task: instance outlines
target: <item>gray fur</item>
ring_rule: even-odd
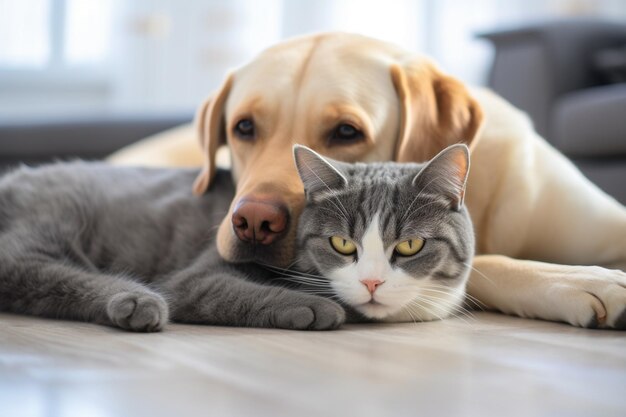
[[[419,234],[427,239],[427,247],[414,258],[390,259],[393,264],[416,276],[431,275],[446,285],[457,286],[473,255],[472,226],[461,199],[454,198],[465,183],[450,181],[450,163],[441,163],[427,165],[383,163],[373,164],[346,164],[323,159],[310,153],[296,153],[296,162],[303,177],[308,202],[301,217],[298,233],[301,272],[293,278],[291,273],[253,264],[228,264],[220,259],[215,246],[216,227],[227,212],[235,191],[228,173],[219,170],[211,190],[202,197],[191,196],[190,186],[197,174],[197,170],[122,168],[99,163],[78,162],[52,165],[34,169],[23,167],[0,178],[0,310],[49,317],[82,320],[138,331],[158,331],[170,320],[178,322],[238,326],[277,327],[291,329],[334,329],[346,319],[344,309],[335,302],[306,292],[315,292],[334,297],[332,293],[319,291],[318,276],[350,261],[330,249],[328,237],[340,234],[359,240],[375,212],[379,212],[386,245],[401,236]],[[303,282],[317,285],[314,291],[298,284]],[[299,291],[283,287],[294,284]]]
[[[191,196],[190,186],[198,172],[193,170],[123,168],[97,163],[74,162],[33,169],[23,167],[0,178],[0,310],[49,317],[82,320],[138,331],[158,331],[171,319],[178,322],[238,326],[278,327],[292,329],[329,329],[338,327],[344,320],[344,311],[338,304],[326,299],[270,285],[276,275],[253,265],[228,265],[219,258],[215,245],[215,228],[227,211],[234,192],[229,173],[219,171],[211,191],[200,198]]]
[[[405,257],[392,255],[389,261],[393,268],[400,268],[417,279],[427,277],[448,288],[465,286],[474,253],[474,236],[470,217],[462,203],[469,165],[469,154],[465,145],[455,145],[445,150],[427,164],[371,163],[348,164],[324,158],[305,147],[296,146],[294,154],[301,178],[304,182],[307,202],[299,221],[297,240],[299,257],[298,267],[312,276],[331,276],[333,271],[353,262],[359,263],[358,256],[345,256],[332,249],[329,243],[329,236],[343,236],[359,243],[374,215],[378,213],[384,247],[390,247],[396,242],[418,236],[426,241],[423,249],[415,256]],[[464,159],[467,163],[465,171],[459,172],[453,158]]]

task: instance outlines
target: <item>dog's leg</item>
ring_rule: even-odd
[[[522,253],[515,257],[565,264],[588,265],[599,265],[626,271],[626,208],[607,195],[582,175],[571,162],[542,142],[538,143],[537,170],[535,179],[538,189],[534,202]]]
[[[591,266],[566,266],[533,261],[519,260],[499,255],[480,255],[474,259],[474,270],[471,274],[467,289],[469,295],[476,298],[488,309],[494,309],[505,313],[524,317],[566,322],[575,326],[626,329],[626,272]]]
[[[626,270],[626,208],[607,195],[582,175],[573,164],[539,137],[517,142],[510,141],[475,154],[472,161],[473,166],[487,166],[499,157],[501,162],[494,167],[495,173],[477,169],[467,194],[475,193],[483,203],[470,208],[477,229],[479,254],[502,254],[518,259],[528,259],[566,265],[595,265]],[[481,196],[487,188],[493,190],[492,194]]]
[[[626,273],[622,272],[626,269],[626,209],[599,189],[582,175],[572,163],[538,137],[504,142],[483,148],[472,161],[474,166],[488,166],[495,161],[495,173],[478,169],[468,196],[474,192],[485,205],[471,207],[472,216],[476,219],[479,253],[474,262],[475,269],[470,278],[467,292],[489,308],[524,317],[561,321],[584,327],[626,328]],[[483,194],[487,190],[493,190],[493,194]]]

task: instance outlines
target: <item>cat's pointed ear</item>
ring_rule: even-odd
[[[342,189],[347,186],[347,181],[343,174],[326,159],[306,146],[298,145],[294,145],[293,150],[296,167],[303,184],[307,198],[311,198],[320,193]]]
[[[449,200],[453,209],[458,210],[462,207],[469,170],[470,165],[469,148],[463,144],[457,144],[448,147],[438,154],[426,164],[413,180],[413,184],[419,189],[419,192],[430,193],[442,195]]]

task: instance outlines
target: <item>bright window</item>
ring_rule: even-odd
[[[46,66],[50,59],[51,49],[49,34],[51,29],[50,25],[51,5],[51,0],[0,0],[0,67],[17,68],[38,68]]]
[[[47,69],[89,64],[102,64],[108,56],[111,32],[113,0],[0,0],[0,69]]]
[[[112,0],[66,0],[66,17],[64,31],[64,60],[69,64],[95,64],[100,63],[108,56],[111,31]]]

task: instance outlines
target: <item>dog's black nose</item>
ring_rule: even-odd
[[[250,243],[255,243],[268,245],[275,241],[287,228],[288,218],[288,212],[284,203],[277,199],[271,198],[264,198],[244,197],[238,201],[233,211],[232,219],[233,229],[240,240]]]

